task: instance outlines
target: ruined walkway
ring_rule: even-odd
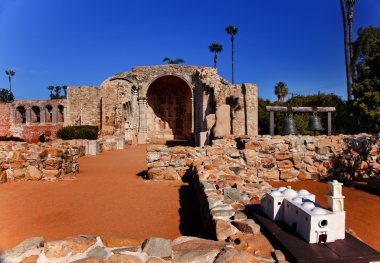
[[[180,220],[178,211],[180,207],[179,198],[179,189],[182,183],[173,181],[156,182],[150,181],[146,182],[135,174],[146,170],[145,154],[146,150],[145,145],[123,150],[104,152],[97,156],[87,156],[80,159],[80,172],[77,176],[77,180],[54,182],[22,182],[1,184],[0,189],[0,252],[10,248],[29,237],[36,236],[42,236],[47,240],[58,240],[68,236],[81,234],[94,235],[118,235],[144,239],[151,236],[174,238],[181,235],[179,229]]]

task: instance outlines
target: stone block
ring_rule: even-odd
[[[269,180],[278,180],[279,178],[279,173],[278,169],[258,169],[258,177],[261,178]]]
[[[278,152],[280,153],[275,153],[274,156],[277,161],[279,161],[288,159],[292,159],[293,156],[292,153],[288,152]]]
[[[244,251],[242,251],[232,247],[227,247],[221,251],[217,256],[214,262],[215,263],[239,263],[243,262],[256,263],[260,263],[261,261],[251,254]]]
[[[237,221],[233,221],[232,224],[234,226],[240,231],[244,233],[251,234],[256,234],[260,233],[260,226],[251,219],[245,219],[247,220]]]
[[[99,141],[95,140],[88,140],[86,146],[86,155],[98,155],[100,152],[100,146]]]
[[[154,237],[152,237],[145,240],[142,246],[142,252],[146,253],[148,256],[163,257],[167,257],[171,256],[172,252],[172,249],[171,240],[169,239]]]
[[[230,117],[230,106],[226,104],[221,104],[223,105],[218,106],[216,110],[216,123],[214,129],[214,136],[217,138],[221,138],[223,137],[231,134]]]
[[[125,237],[113,236],[101,236],[102,243],[103,243],[105,247],[122,247],[137,246],[141,246],[143,242],[143,240]]]
[[[283,160],[285,161],[278,161],[277,163],[277,167],[280,168],[284,169],[285,168],[292,168],[293,166],[293,165],[292,161],[288,160]]]
[[[42,177],[42,173],[37,167],[33,166],[28,166],[26,170],[26,179],[29,180],[40,180]]]
[[[77,237],[70,237],[63,240],[45,242],[44,247],[44,251],[46,258],[50,259],[64,257],[70,254],[71,255],[82,253],[90,247],[95,244],[96,240],[95,237],[89,237],[79,236]]]
[[[25,254],[30,251],[34,249],[36,253],[40,252],[36,249],[42,248],[44,244],[44,239],[41,237],[33,237],[25,240],[20,243],[13,248],[1,254],[0,255],[0,262],[21,262]]]
[[[166,167],[153,167],[155,168],[150,168],[148,171],[148,178],[154,180],[163,180],[165,176]]]

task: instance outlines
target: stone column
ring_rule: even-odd
[[[25,110],[26,124],[30,124],[31,122],[31,107],[29,106],[25,106]]]
[[[194,95],[190,98],[191,102],[191,108],[192,106],[191,113],[192,118],[191,121],[192,125],[191,130],[194,135],[194,101],[193,97]]]
[[[45,124],[46,120],[46,110],[45,106],[40,106],[40,122],[41,124]]]
[[[145,144],[147,139],[147,101],[146,97],[141,97],[139,98],[138,99],[139,113],[139,117],[138,136],[138,144]]]
[[[52,123],[55,124],[57,123],[57,118],[58,106],[56,105],[52,105]]]

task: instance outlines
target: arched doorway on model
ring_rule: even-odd
[[[150,143],[163,143],[172,144],[190,143],[192,139],[192,90],[186,81],[179,77],[172,75],[165,75],[154,80],[150,85],[147,92],[147,133]]]

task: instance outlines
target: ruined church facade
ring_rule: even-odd
[[[230,122],[228,133],[238,136],[247,135],[256,135],[258,131],[257,122],[258,105],[257,86],[253,84],[243,84],[233,85],[218,75],[216,69],[207,67],[175,65],[154,66],[134,67],[131,71],[117,74],[106,79],[99,87],[93,86],[72,86],[67,88],[67,100],[59,100],[59,106],[53,107],[54,123],[59,126],[76,125],[95,125],[99,127],[101,137],[114,136],[125,138],[127,142],[134,144],[163,143],[170,141],[187,141],[194,145],[201,145],[208,144],[212,136],[215,123],[226,121]],[[10,130],[23,126],[46,127],[46,119],[53,115],[49,113],[44,118],[38,117],[39,122],[19,122],[16,117],[20,115],[17,111],[23,101],[16,101],[9,105],[9,124]],[[230,111],[223,116],[216,119],[215,114],[218,108],[229,104]],[[45,106],[34,105],[30,107],[40,107],[39,113],[45,111],[49,101],[36,101],[36,104],[44,104]],[[19,118],[30,119],[24,115],[34,113],[24,111]],[[31,105],[33,101],[26,101]],[[58,120],[56,116],[61,116]]]

